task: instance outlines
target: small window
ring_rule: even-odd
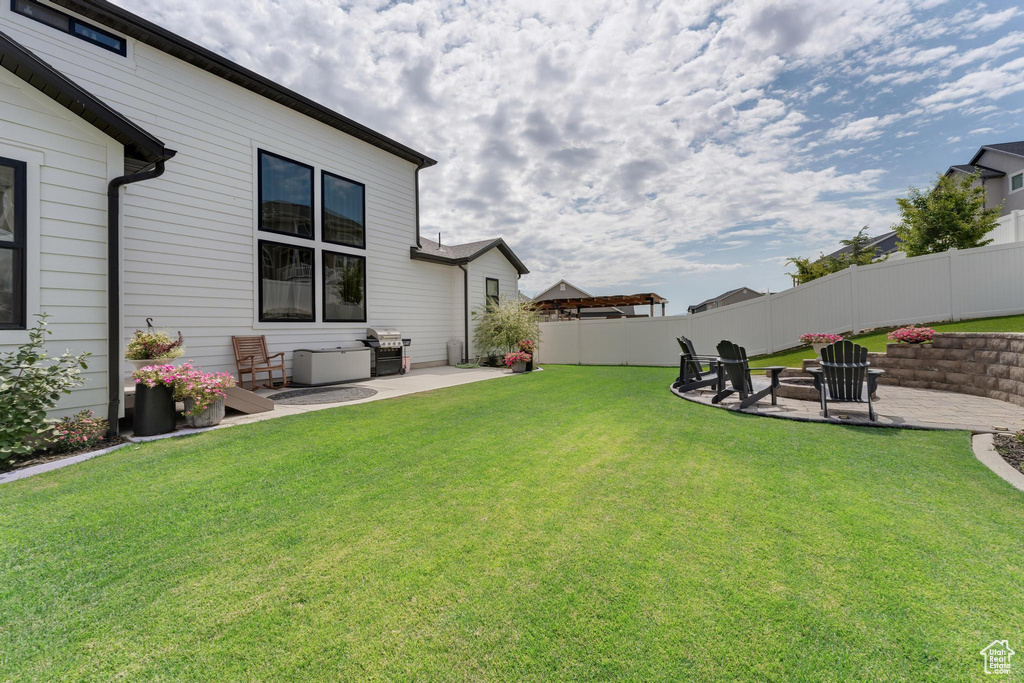
[[[495,305],[499,304],[499,283],[498,279],[492,278],[486,278],[485,284],[486,286],[486,297],[488,301]]]
[[[26,219],[26,166],[24,162],[0,158],[0,329],[25,329],[26,287],[25,275]]]
[[[12,0],[11,7],[14,12],[35,20],[46,25],[123,56],[127,55],[127,44],[126,39],[93,25],[89,24],[57,10],[32,0]]]
[[[559,287],[559,291],[565,291],[566,289],[566,285],[563,283],[561,283]]]
[[[270,242],[260,240],[259,244],[260,266],[259,293],[260,306],[259,310],[260,322],[315,322],[314,307],[314,280],[313,275],[314,249]]]
[[[259,155],[259,230],[309,239],[314,239],[313,214],[313,170],[311,166],[260,150]]]
[[[365,258],[360,256],[323,251],[323,321],[328,322],[366,322],[366,279]]]
[[[365,249],[365,185],[324,171],[322,175],[322,238],[325,242]]]
[[[1024,185],[1024,173],[1019,173],[1012,176],[1010,180],[1010,188],[1011,192],[1013,191],[1020,190]]]

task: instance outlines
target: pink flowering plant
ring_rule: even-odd
[[[532,354],[520,351],[506,354],[504,357],[504,363],[507,367],[511,367],[518,363],[529,363],[532,359]]]
[[[185,353],[183,337],[179,331],[176,338],[171,337],[166,331],[148,329],[147,331],[136,330],[126,349],[125,358],[129,360],[143,360],[176,358],[181,356]]]
[[[173,388],[175,400],[187,401],[186,415],[195,415],[201,413],[217,401],[225,397],[227,389],[235,385],[234,377],[229,373],[224,372],[214,373],[207,373],[196,367],[190,361],[177,367],[170,365],[150,365],[137,370],[132,374],[137,384],[141,384],[152,388],[159,384]]]
[[[536,349],[536,343],[529,339],[523,339],[518,342],[518,351],[526,353],[531,354],[535,353]]]
[[[931,342],[935,333],[934,329],[929,327],[922,327],[910,326],[897,329],[889,332],[887,336],[889,340],[906,343],[918,343]]]
[[[841,335],[829,333],[805,333],[799,336],[800,341],[805,344],[831,344],[843,340]]]
[[[93,448],[103,440],[109,426],[108,420],[95,416],[92,410],[84,410],[72,417],[64,417],[53,425],[53,430],[48,447],[51,452],[65,452],[77,450],[87,450]]]

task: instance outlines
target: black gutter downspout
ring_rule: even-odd
[[[414,176],[415,202],[415,221],[416,243],[417,248],[422,248],[420,236],[420,213],[419,190],[419,172],[426,166],[426,162],[422,161],[417,165]]]
[[[107,280],[108,334],[108,391],[109,395],[108,416],[109,427],[107,434],[108,438],[116,437],[120,431],[118,426],[120,398],[122,388],[120,343],[121,332],[120,305],[120,188],[126,185],[156,178],[162,175],[165,169],[165,160],[158,160],[152,169],[131,174],[122,175],[111,180],[108,185],[108,225],[107,246],[108,276]],[[174,156],[170,149],[166,151],[171,153],[167,158]]]
[[[469,359],[469,277],[468,268],[463,264],[458,264],[458,266],[464,273],[464,348],[463,361],[468,363]]]

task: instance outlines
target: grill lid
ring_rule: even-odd
[[[390,328],[367,328],[367,337],[371,340],[376,340],[381,348],[397,348],[403,345],[401,335],[399,330]]]

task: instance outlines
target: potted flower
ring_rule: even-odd
[[[514,373],[523,373],[526,371],[527,365],[532,359],[531,354],[519,351],[506,354],[504,357],[504,363],[507,367],[511,368]]]
[[[843,336],[830,333],[804,333],[798,338],[802,343],[811,345],[816,355],[820,355],[822,349],[827,346],[843,340]]]
[[[518,351],[529,354],[530,358],[526,365],[526,372],[531,372],[534,368],[534,362],[533,357],[536,351],[536,345],[531,339],[523,339],[518,342]]]
[[[126,349],[125,358],[135,366],[136,370],[153,364],[165,365],[172,359],[180,357],[184,354],[184,339],[179,331],[176,339],[171,337],[166,331],[148,329],[144,330],[136,330]]]
[[[132,375],[136,384],[133,413],[133,430],[136,436],[151,436],[175,431],[176,420],[174,394],[174,386],[177,379],[177,369],[171,365],[150,365],[137,369]]]
[[[933,328],[925,327],[908,326],[908,327],[899,328],[888,333],[888,339],[896,342],[916,344],[931,342],[935,332]]]
[[[183,401],[185,421],[189,427],[209,427],[220,423],[225,414],[224,398],[226,390],[236,384],[230,372],[208,373],[194,367],[190,361],[177,369],[174,385],[174,399]]]

